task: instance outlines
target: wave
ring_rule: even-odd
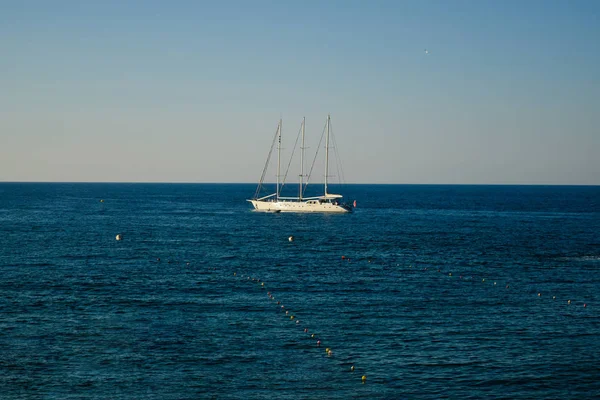
[[[559,257],[558,259],[562,261],[566,261],[587,262],[600,262],[600,256],[588,255],[584,256],[566,257]]]

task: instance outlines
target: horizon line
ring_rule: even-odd
[[[234,185],[257,185],[253,182],[239,182],[207,181],[199,182],[191,181],[32,181],[8,181],[0,180],[0,184],[187,184],[191,185],[195,184]],[[576,183],[373,183],[354,182],[350,183],[334,183],[329,185],[343,186],[348,185],[379,185],[383,186],[388,185],[411,186],[584,186],[595,187],[600,186],[600,183],[596,184]],[[275,185],[275,182],[267,182],[268,185]],[[321,185],[316,182],[313,186]]]

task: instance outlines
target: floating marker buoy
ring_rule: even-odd
[[[553,300],[557,299],[556,298],[556,296],[553,296]]]
[[[330,348],[326,348],[325,351],[327,354],[330,350]]]
[[[452,275],[452,273],[449,273],[450,278]]]
[[[507,290],[510,286],[508,285],[506,285]]]
[[[308,331],[307,327],[306,329],[305,327],[304,332],[307,333]]]
[[[296,324],[299,324],[301,322],[298,320],[296,320]]]
[[[293,242],[294,240],[294,236],[289,236],[288,240],[289,242]]]
[[[105,201],[102,199],[99,201],[102,203]]]
[[[355,367],[353,366],[351,366],[350,371],[352,371],[352,373],[355,369]]]
[[[285,314],[288,315],[289,311],[288,312],[286,309]]]
[[[234,271],[233,275],[236,276],[236,273]]]
[[[538,297],[541,297],[541,293],[538,293]]]
[[[156,262],[160,262],[161,259],[159,258],[155,259],[158,261]]]
[[[345,259],[345,256],[343,255],[342,254],[341,259]]]
[[[291,321],[292,320],[295,318],[292,314],[290,317]]]
[[[364,383],[366,382],[366,377],[364,374],[361,379],[363,384]]]
[[[264,282],[260,284],[262,285],[260,286],[264,286]]]
[[[116,236],[116,240],[118,241],[122,240],[122,236],[121,234],[117,234]]]
[[[568,304],[571,304],[571,300],[568,300]]]
[[[494,285],[496,285],[496,282],[494,282]]]
[[[328,356],[331,356],[332,355],[332,351],[330,350],[328,350],[327,353]]]
[[[313,334],[311,334],[311,338],[314,338],[315,335]],[[319,344],[321,343],[319,342],[318,342]]]
[[[321,345],[321,341],[319,340],[317,340],[317,344],[316,342],[317,346],[319,346]],[[313,335],[312,335],[313,337],[315,336]]]
[[[485,282],[485,278],[481,280],[483,281],[481,282]]]
[[[588,306],[584,303],[583,307],[586,308]]]

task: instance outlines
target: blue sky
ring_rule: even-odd
[[[0,26],[0,181],[242,182],[258,181],[279,117],[284,120],[284,155],[290,152],[303,116],[307,116],[307,152],[314,151],[329,112],[347,183],[600,184],[600,3],[595,1],[472,1],[130,1],[126,2],[26,1],[2,4]]]

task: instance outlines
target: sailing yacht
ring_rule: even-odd
[[[300,159],[301,169],[298,194],[298,197],[284,197],[280,196],[283,183],[280,184],[281,140],[282,121],[280,120],[278,126],[264,169],[255,194],[253,198],[248,200],[254,207],[255,211],[268,212],[289,212],[304,213],[308,212],[331,213],[347,213],[352,212],[352,207],[342,202],[343,196],[339,194],[333,194],[328,192],[330,132],[330,117],[328,114],[326,125],[325,150],[325,170],[323,194],[319,196],[311,197],[304,197],[304,193],[310,177],[309,174],[306,184],[303,183],[304,173],[304,151],[305,119],[303,119],[301,132],[302,134],[301,155]],[[278,156],[277,165],[277,173],[276,192],[259,198],[272,152],[275,143],[277,143]]]

